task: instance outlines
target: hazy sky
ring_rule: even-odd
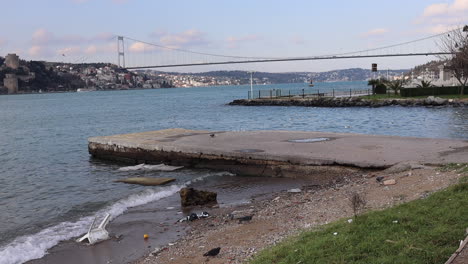
[[[307,56],[347,52],[388,45],[416,39],[445,31],[449,28],[468,23],[468,0],[394,0],[390,1],[368,0],[341,1],[271,0],[234,0],[163,1],[153,0],[0,0],[1,5],[0,24],[0,55],[15,52],[23,58],[80,62],[89,62],[100,60],[117,61],[115,35],[122,35],[170,47],[210,53],[245,56],[274,57]],[[381,69],[408,68],[431,59],[431,57],[411,58],[365,59],[277,63],[177,69],[184,71],[200,71],[218,69],[252,69],[266,71],[318,71],[354,67],[368,68],[371,62],[378,62]],[[142,51],[138,44],[129,43],[127,48],[136,53]],[[155,64],[147,57],[147,63]]]

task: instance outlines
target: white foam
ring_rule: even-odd
[[[155,189],[147,189],[140,193],[132,195],[126,198],[122,199],[98,212],[93,216],[84,217],[75,222],[63,222],[51,227],[45,229],[35,234],[16,238],[14,241],[4,247],[0,248],[0,264],[16,264],[23,263],[30,260],[40,258],[46,255],[48,249],[56,245],[61,241],[70,239],[86,233],[95,216],[100,216],[106,213],[111,213],[111,220],[122,214],[129,208],[141,205],[167,197],[174,194],[187,185],[173,185],[166,187],[162,187]]]
[[[183,166],[171,166],[163,164],[154,165],[140,164],[138,165],[132,166],[122,167],[117,170],[122,171],[134,171],[138,170],[157,171],[174,171],[183,168]]]

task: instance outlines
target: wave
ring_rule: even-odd
[[[101,217],[106,213],[111,214],[111,220],[122,214],[129,208],[141,205],[158,200],[173,195],[186,185],[173,185],[166,187],[162,187],[155,189],[148,189],[140,193],[132,195],[126,198],[122,199],[111,205],[99,211],[95,215],[80,218],[77,222],[63,222],[51,227],[45,229],[35,234],[16,238],[14,241],[4,247],[0,248],[0,264],[16,264],[23,263],[30,260],[41,258],[46,255],[48,249],[56,245],[61,241],[72,239],[86,233],[90,225],[93,221],[95,217]]]
[[[139,165],[123,167],[118,169],[120,171],[130,171],[143,170],[147,170],[152,171],[150,170],[157,171],[172,171],[177,170],[183,168],[183,166],[171,166],[163,164],[154,165],[140,164]]]
[[[155,189],[147,189],[139,193],[131,195],[116,202],[98,211],[92,216],[83,217],[74,222],[63,222],[34,234],[19,237],[6,246],[0,248],[0,264],[19,264],[31,260],[41,258],[47,254],[47,250],[58,244],[59,242],[75,238],[87,232],[89,227],[93,221],[95,217],[101,218],[108,212],[111,216],[111,220],[124,213],[127,209],[159,200],[177,193],[181,189],[195,182],[201,181],[209,177],[220,176],[231,176],[235,175],[227,172],[217,172],[204,175],[188,181],[180,185],[174,185],[162,187],[158,187]]]

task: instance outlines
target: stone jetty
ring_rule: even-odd
[[[240,99],[232,101],[229,105],[260,106],[292,106],[315,107],[372,107],[395,106],[395,105],[408,107],[417,106],[434,107],[441,106],[464,107],[468,107],[468,100],[450,99],[446,99],[430,96],[424,99],[366,99],[359,97],[328,97],[296,98],[275,98],[269,99],[265,98],[259,99]]]
[[[152,164],[163,163],[169,165],[222,170],[239,174],[278,177],[307,177],[316,179],[318,183],[323,183],[338,175],[343,174],[343,170],[374,169],[386,168],[401,162],[413,161],[425,164],[439,164],[468,162],[468,141],[464,140],[438,139],[338,133],[289,131],[205,131],[178,129],[169,129],[156,131],[89,138],[89,153],[95,158],[112,160],[135,164],[143,163]]]

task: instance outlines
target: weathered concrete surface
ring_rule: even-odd
[[[425,164],[439,164],[468,162],[468,141],[462,140],[415,138],[373,135],[315,132],[281,131],[257,131],[225,132],[197,131],[181,129],[170,129],[157,131],[89,138],[89,151],[94,157],[138,163],[149,163],[162,162],[172,165],[181,165],[202,168],[222,169],[238,173],[257,175],[298,177],[302,174],[325,174],[334,170],[336,166],[326,166],[319,167],[315,165],[333,165],[364,168],[385,168],[401,162],[413,161]],[[308,143],[298,143],[303,139],[326,138],[330,140]],[[290,142],[290,140],[299,140],[299,142]]]

